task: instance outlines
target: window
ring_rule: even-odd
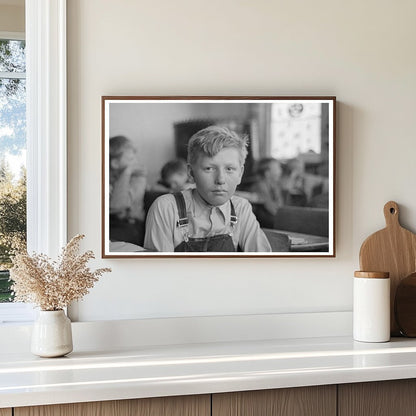
[[[286,160],[287,159],[297,158],[301,154],[310,153],[321,154],[321,104],[317,103],[309,103],[285,102],[272,105],[271,114],[272,125],[271,132],[271,154],[274,158]]]
[[[11,265],[10,255],[14,247],[26,246],[26,67],[25,44],[22,34],[0,34],[0,219],[0,302],[4,303],[12,300],[8,270]]]

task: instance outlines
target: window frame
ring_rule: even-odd
[[[27,95],[27,228],[27,246],[29,252],[41,252],[55,258],[67,241],[67,82],[66,59],[66,0],[25,0],[25,11],[26,65]],[[25,304],[13,303],[1,304],[0,315],[0,323],[19,323],[33,320],[34,315],[33,308]],[[5,35],[12,36],[13,32],[1,32]],[[19,31],[14,36],[22,35]]]
[[[28,251],[42,252],[55,258],[67,239],[67,99],[66,82],[66,0],[26,0],[27,97],[27,133],[28,217]]]

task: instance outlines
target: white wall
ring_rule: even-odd
[[[25,32],[25,17],[24,2],[20,1],[15,1],[15,5],[13,2],[9,2],[9,4],[0,4],[0,32]]]
[[[178,316],[352,310],[352,272],[358,268],[358,250],[365,236],[384,226],[383,204],[391,199],[400,203],[402,224],[416,231],[415,164],[416,55],[414,46],[416,3],[411,0],[397,2],[374,0],[342,2],[330,0],[303,1],[187,0],[145,2],[133,0],[69,0],[68,4],[69,184],[69,237],[79,232],[86,234],[84,247],[94,250],[97,256],[94,266],[111,266],[114,272],[103,277],[87,297],[72,311],[73,317],[83,321],[90,320]],[[337,95],[336,258],[332,259],[100,259],[101,229],[101,167],[100,95],[242,95]]]

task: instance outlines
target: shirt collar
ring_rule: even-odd
[[[196,189],[192,189],[192,195],[194,203],[194,215],[204,214],[202,213],[209,211],[209,213],[214,209],[219,210],[222,214],[225,220],[230,217],[231,213],[230,202],[228,201],[222,205],[218,206],[214,206],[207,203],[200,195]]]

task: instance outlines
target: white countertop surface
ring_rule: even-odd
[[[47,359],[38,358],[28,353],[10,353],[0,354],[0,408],[45,404],[123,399],[264,389],[410,378],[416,377],[416,339],[394,338],[388,343],[356,343],[349,337],[321,338],[230,342],[159,346],[142,346],[135,348],[95,351],[76,351],[63,358]]]

